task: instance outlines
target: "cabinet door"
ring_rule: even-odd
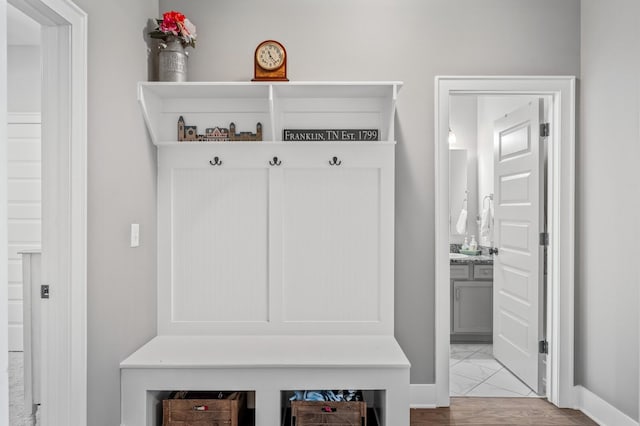
[[[170,179],[170,236],[171,240],[168,264],[159,267],[170,268],[170,287],[163,290],[169,292],[171,323],[251,322],[268,320],[268,203],[269,170],[265,168],[228,168],[223,167],[195,168],[173,168]]]
[[[453,281],[453,333],[492,333],[493,305],[492,282],[482,281]]]
[[[381,172],[379,167],[347,167],[343,165],[339,167],[285,169],[283,179],[283,321],[288,322],[376,322],[381,320],[381,232],[382,228],[381,199]]]

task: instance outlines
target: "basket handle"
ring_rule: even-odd
[[[193,410],[196,411],[208,411],[208,406],[206,405],[195,405],[194,407],[193,405]]]
[[[320,410],[325,413],[332,413],[337,411],[337,408],[328,406],[322,406]]]

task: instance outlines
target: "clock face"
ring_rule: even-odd
[[[256,54],[256,61],[260,67],[266,70],[273,70],[278,68],[283,65],[285,58],[285,52],[283,48],[279,45],[275,43],[271,42],[267,42],[262,45],[257,49]]]

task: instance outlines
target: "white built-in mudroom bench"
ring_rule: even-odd
[[[375,410],[380,426],[409,426],[409,362],[394,337],[394,114],[400,82],[298,82],[280,83],[218,82],[168,83],[140,82],[138,95],[149,133],[158,150],[158,181],[157,336],[121,362],[122,426],[160,425],[161,402],[172,390],[251,391],[257,426],[282,426],[286,391],[321,389],[359,389],[372,396],[366,402]],[[177,141],[181,138],[224,137],[227,131],[239,136],[236,141]],[[247,141],[245,137],[261,133],[261,141]]]

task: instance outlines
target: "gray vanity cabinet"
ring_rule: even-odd
[[[468,263],[466,264],[451,264],[451,341],[462,342],[492,342],[493,298],[493,265]]]

